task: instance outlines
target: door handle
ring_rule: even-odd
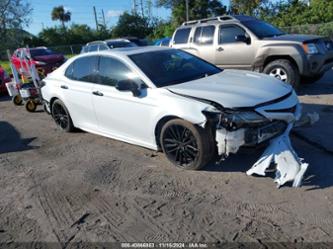
[[[219,52],[223,52],[221,51],[225,50],[221,47],[217,48],[218,53]]]
[[[94,91],[91,93],[97,96],[102,96],[105,95],[101,92],[98,91]]]
[[[63,89],[68,89],[68,86],[64,85],[59,86]]]

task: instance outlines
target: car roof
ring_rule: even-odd
[[[179,29],[191,27],[195,27],[199,25],[212,24],[220,24],[224,23],[225,24],[234,23],[238,23],[244,21],[257,20],[259,20],[254,17],[243,15],[222,15],[224,16],[220,16],[202,19],[197,20],[193,20],[185,22],[180,26],[177,28]]]
[[[118,38],[116,39],[109,39],[104,41],[108,43],[109,42],[125,42],[129,43],[131,42],[127,39]]]
[[[112,55],[122,57],[131,55],[136,54],[150,52],[158,51],[169,50],[173,48],[166,47],[150,46],[141,47],[137,46],[139,47],[132,47],[116,48],[108,50],[97,51],[93,52],[85,53],[78,56],[82,57],[81,56],[101,55]]]
[[[104,45],[105,43],[106,42],[99,40],[97,41],[93,41],[86,44],[85,46],[94,45],[103,43]]]

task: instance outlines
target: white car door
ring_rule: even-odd
[[[133,93],[129,91],[120,91],[115,88],[117,81],[124,80],[131,78],[136,77],[134,73],[122,62],[115,58],[108,56],[101,56],[99,63],[99,73],[100,83],[94,85],[94,90],[93,101],[100,131],[106,135],[119,139],[140,144],[143,146],[149,146],[154,142],[146,138],[151,138],[152,128],[148,127],[154,116],[154,111],[158,111],[155,107],[156,100],[151,93],[154,90],[148,89],[143,89],[140,96],[133,96]],[[137,83],[141,80],[136,79]]]
[[[75,126],[90,131],[96,131],[98,127],[95,113],[92,100],[93,96],[93,89],[94,81],[96,81],[96,78],[98,58],[97,56],[87,56],[76,59],[66,70],[65,75],[68,78],[60,85],[62,93],[63,91],[64,100],[63,100],[66,106],[69,111]]]

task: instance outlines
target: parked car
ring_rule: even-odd
[[[333,64],[333,44],[330,39],[312,35],[290,35],[283,32],[270,24],[248,16],[237,16],[223,16],[200,20],[186,22],[175,31],[170,44],[171,47],[185,50],[206,60],[220,67],[252,70],[265,73],[275,77],[292,85],[297,88],[301,80],[301,76],[306,80],[314,80],[318,79],[328,70],[332,68]]]
[[[26,73],[28,70],[28,66],[24,57],[30,53],[32,60],[31,60],[40,74],[46,75],[63,64],[66,59],[63,54],[59,53],[45,47],[38,47],[34,48],[30,48],[27,52],[27,48],[20,48],[16,49],[11,58],[12,63],[19,72],[25,71]],[[27,63],[30,64],[30,62]]]
[[[110,40],[102,41],[95,41],[87,43],[86,45],[82,47],[81,53],[93,52],[97,51],[113,49],[113,48],[130,47],[134,47],[138,46],[134,43],[126,39],[108,39]]]
[[[167,37],[165,38],[160,39],[156,41],[155,41],[154,45],[157,46],[169,46],[171,38]]]
[[[0,67],[0,95],[7,95],[7,89],[5,83],[10,82],[11,80],[9,76],[5,70],[1,67],[1,64]]]
[[[152,46],[143,48],[127,48],[83,54],[70,59],[66,63],[43,80],[41,91],[47,108],[58,126],[65,131],[70,132],[76,127],[86,131],[156,150],[162,150],[171,162],[184,169],[199,169],[218,157],[225,157],[232,153],[236,153],[241,146],[256,146],[284,132],[288,124],[299,118],[300,108],[297,96],[290,85],[267,75],[251,72],[221,69],[199,58],[181,50]]]
[[[143,39],[136,37],[130,36],[126,36],[128,37],[123,37],[123,39],[126,39],[132,42],[133,43],[134,43],[138,46],[145,46],[152,45],[148,40],[143,38]]]

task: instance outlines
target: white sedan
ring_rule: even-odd
[[[80,55],[72,58],[48,76],[42,83],[42,93],[46,106],[58,126],[65,131],[69,132],[76,128],[104,136],[156,150],[162,150],[172,163],[184,169],[198,169],[210,162],[237,152],[241,146],[254,146],[279,136],[300,116],[300,107],[297,96],[290,86],[272,77],[252,72],[221,69],[199,58],[180,50],[158,47],[137,47],[96,52]]]

